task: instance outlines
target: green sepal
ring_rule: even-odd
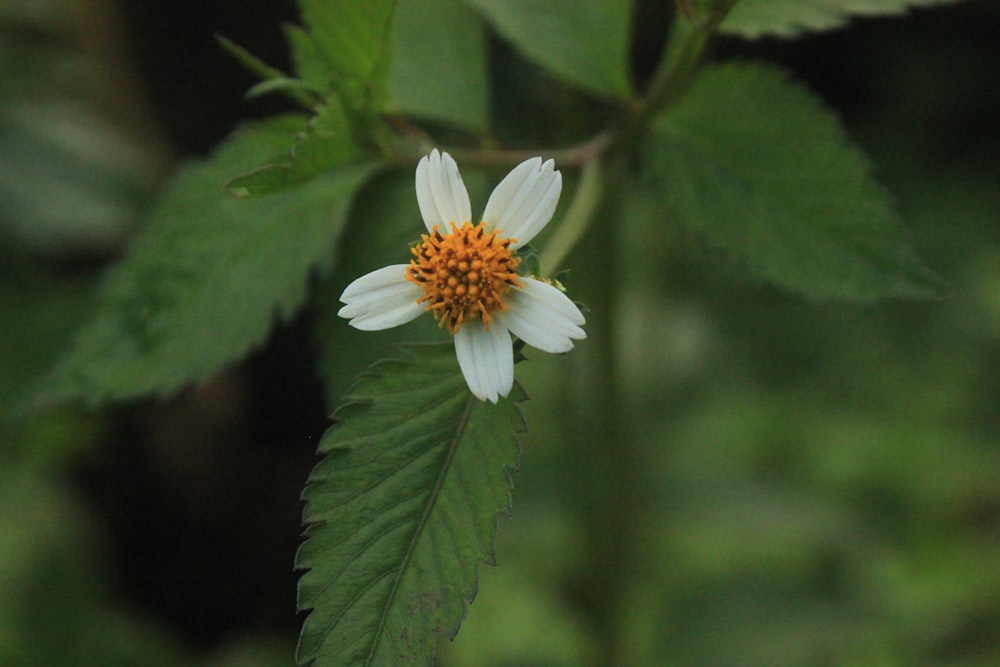
[[[519,261],[518,270],[518,274],[526,276],[536,276],[541,275],[541,265],[538,251],[534,246],[527,244],[518,248],[515,254]]]

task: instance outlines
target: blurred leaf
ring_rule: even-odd
[[[318,97],[326,88],[315,86],[307,81],[290,77],[282,71],[269,65],[242,47],[223,36],[217,35],[217,40],[226,52],[232,56],[252,73],[262,80],[247,92],[247,98],[257,97],[271,93],[283,93],[306,108],[312,108],[318,101]]]
[[[7,231],[33,249],[56,253],[107,253],[121,244],[137,214],[138,205],[150,187],[151,163],[137,146],[128,142],[117,130],[83,104],[69,100],[11,102],[0,109],[0,141],[4,145],[0,155],[0,230]]]
[[[62,2],[7,2],[0,11],[0,115],[0,254],[10,257],[19,249],[65,256],[99,256],[117,251],[135,219],[138,206],[151,192],[158,165],[154,136],[144,135],[140,140],[116,121],[114,109],[129,95],[102,97],[114,75],[103,70],[97,54],[87,52],[85,45],[89,43]]]
[[[65,348],[70,332],[87,318],[88,297],[93,287],[92,282],[77,275],[56,275],[28,268],[12,271],[0,271],[0,320],[5,324],[0,330],[0,405],[11,406],[24,399],[25,387],[51,366],[53,357]],[[76,409],[48,410],[31,418],[9,419],[11,415],[0,413],[0,468],[37,466],[52,468],[79,459],[81,454],[93,449],[101,434],[101,417],[93,414],[83,414]]]
[[[249,71],[264,80],[287,78],[286,74],[280,70],[269,65],[243,47],[222,35],[217,35],[216,39],[225,51],[233,57]]]
[[[865,299],[890,296],[921,297],[933,294],[938,283],[906,242],[901,225],[882,189],[872,179],[866,158],[851,145],[837,118],[811,93],[774,67],[739,64],[707,68],[687,96],[656,122],[647,154],[656,179],[656,188],[664,191],[677,221],[743,262],[754,275],[789,289],[817,298]]]
[[[127,611],[109,606],[107,592],[102,589],[98,556],[103,553],[92,518],[84,510],[88,504],[61,477],[41,474],[38,470],[5,466],[0,472],[0,665],[73,665],[77,667],[173,667],[192,664],[192,658],[182,650],[167,630],[152,623],[135,609]]]
[[[326,105],[319,107],[305,130],[297,135],[293,146],[287,157],[279,159],[232,179],[226,183],[226,188],[238,196],[250,196],[269,195],[301,185],[325,172],[359,159],[364,154],[357,144],[348,119],[338,99],[332,97]]]
[[[284,28],[290,51],[294,70],[301,79],[312,84],[322,91],[330,90],[332,86],[333,72],[309,34],[299,26],[287,25]]]
[[[299,608],[311,610],[299,639],[299,663],[326,665],[429,665],[441,635],[453,637],[477,588],[479,562],[494,562],[497,514],[509,512],[512,477],[520,459],[517,436],[526,427],[516,403],[525,397],[515,388],[515,398],[492,406],[470,396],[450,344],[405,347],[406,359],[381,362],[361,377],[335,417],[338,423],[325,434],[318,450],[327,457],[316,466],[305,489],[307,537],[297,556],[297,567],[310,570],[299,580]]]
[[[390,90],[396,104],[402,112],[429,119],[447,122],[476,131],[485,131],[487,124],[486,42],[483,27],[478,17],[459,0],[401,0],[397,6],[394,45],[394,60],[390,81]]]
[[[312,43],[328,65],[333,76],[331,83],[342,96],[345,105],[351,108],[366,109],[379,105],[385,100],[391,57],[391,37],[395,0],[371,0],[361,3],[351,0],[299,0],[302,16]],[[306,54],[299,50],[297,60]]]
[[[720,31],[753,39],[768,35],[790,38],[807,31],[822,31],[843,27],[854,16],[898,15],[906,12],[908,8],[954,3],[959,0],[740,0],[720,26]]]
[[[274,152],[287,136],[302,128],[301,118],[281,117],[235,134],[209,159],[183,169],[153,212],[144,233],[136,240],[125,259],[107,275],[94,315],[77,337],[73,347],[39,388],[38,400],[45,402],[81,398],[93,403],[104,399],[132,397],[154,391],[168,393],[191,381],[200,381],[261,342],[275,319],[286,318],[296,311],[304,299],[310,271],[317,265],[328,263],[355,190],[373,173],[373,164],[358,165],[331,172],[292,192],[253,200],[235,199],[220,188],[227,175]]]
[[[531,59],[566,80],[592,93],[611,98],[625,99],[630,96],[629,69],[629,39],[632,3],[619,0],[466,0],[481,11],[500,33]]]

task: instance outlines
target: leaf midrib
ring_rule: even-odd
[[[421,517],[391,588],[387,601],[382,610],[369,652],[364,662],[366,666],[371,665],[382,633],[386,626],[388,610],[392,607],[401,582],[406,572],[420,538],[432,512],[436,506],[437,501],[465,430],[469,421],[475,398],[470,394],[449,446],[447,457],[443,463],[441,469],[426,507]]]

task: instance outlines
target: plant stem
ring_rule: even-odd
[[[626,150],[641,137],[655,117],[680,99],[694,80],[713,31],[729,12],[736,0],[721,0],[706,7],[704,2],[698,5],[699,9],[692,8],[691,0],[677,0],[678,9],[666,46],[645,93],[634,114],[615,134],[609,147],[619,151]]]
[[[612,154],[620,154],[630,149],[644,134],[657,115],[681,98],[693,81],[712,33],[737,0],[677,0],[677,13],[665,48],[644,95],[629,107],[630,113],[622,124],[609,128],[578,144],[563,148],[515,149],[484,147],[477,148],[449,147],[444,149],[461,164],[480,167],[513,167],[525,160],[539,155],[553,160],[561,167],[578,167],[582,170],[580,184],[575,197],[564,219],[542,252],[541,263],[550,274],[559,267],[573,247],[585,233],[601,198],[603,182],[601,164]],[[399,164],[411,164],[427,153],[434,140],[420,128],[402,118],[389,118],[401,140],[385,153],[388,159]]]
[[[694,78],[713,31],[726,16],[737,0],[677,0],[678,9],[666,47],[644,95],[628,107],[631,112],[623,124],[604,130],[583,142],[569,147],[524,149],[447,147],[443,149],[463,164],[481,167],[512,167],[529,158],[539,156],[554,159],[559,166],[582,167],[601,158],[606,152],[626,150],[643,134],[654,117],[681,97]],[[395,118],[396,129],[407,137],[389,159],[403,163],[416,162],[436,143],[423,130]]]
[[[622,645],[621,622],[627,617],[626,594],[634,575],[636,496],[636,468],[642,464],[633,449],[629,431],[628,410],[622,399],[618,360],[620,259],[614,247],[619,240],[613,225],[597,225],[580,245],[578,256],[589,269],[574,289],[588,304],[587,341],[573,358],[586,370],[587,381],[573,391],[577,408],[568,414],[567,433],[573,433],[575,454],[573,477],[578,483],[580,519],[585,531],[583,548],[586,558],[577,594],[596,636],[597,644],[588,664],[593,667],[628,664],[619,659],[627,652]],[[601,203],[596,215],[613,215],[616,207],[615,192]],[[614,172],[623,167],[615,161],[607,167]]]
[[[603,189],[603,170],[601,160],[593,159],[583,164],[580,181],[573,199],[561,223],[556,229],[540,254],[539,262],[549,276],[556,273],[569,253],[586,231],[601,200]]]

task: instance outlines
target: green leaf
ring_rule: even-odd
[[[274,77],[258,83],[251,87],[246,94],[247,99],[251,99],[274,93],[284,93],[292,99],[301,103],[304,108],[311,109],[321,102],[323,91],[317,88],[309,82],[289,77]]]
[[[331,82],[342,96],[346,105],[352,108],[367,109],[380,106],[387,96],[387,87],[391,56],[392,29],[395,0],[367,0],[361,3],[354,0],[299,0],[302,16],[312,42],[329,67],[334,77]]]
[[[287,155],[226,182],[226,188],[238,196],[249,196],[270,195],[302,184],[316,177],[324,172],[360,159],[364,153],[354,137],[352,127],[338,99],[332,97],[327,104],[318,108],[315,116],[309,123],[305,131],[299,133],[291,150]]]
[[[287,78],[287,75],[279,69],[272,67],[243,47],[239,45],[222,35],[216,35],[216,39],[225,51],[243,65],[247,70],[263,80]]]
[[[806,31],[824,31],[842,27],[854,16],[898,15],[906,12],[908,8],[955,3],[959,0],[739,0],[718,29],[723,32],[753,39],[766,35],[785,37],[794,37]]]
[[[632,3],[621,0],[466,0],[479,9],[498,31],[527,56],[567,81],[592,93],[611,98],[624,99],[629,97],[631,90],[629,79],[629,39]]]
[[[146,228],[104,282],[94,314],[77,337],[72,348],[39,389],[39,401],[47,402],[81,398],[93,403],[104,399],[132,397],[152,392],[169,393],[190,382],[203,380],[265,339],[274,320],[290,317],[304,300],[311,269],[329,262],[355,190],[372,174],[375,164],[355,165],[335,170],[292,192],[253,200],[236,199],[220,187],[227,177],[245,165],[263,160],[304,124],[299,117],[281,117],[236,134],[210,158],[182,170],[151,215]]]
[[[291,99],[308,109],[314,106],[323,89],[316,87],[309,82],[290,77],[280,70],[269,65],[242,47],[223,36],[217,34],[216,39],[225,50],[252,73],[259,77],[261,81],[250,89],[247,94],[248,99],[272,93],[283,93]]]
[[[310,83],[322,90],[327,91],[332,89],[334,75],[329,65],[308,33],[300,27],[293,25],[285,25],[284,29],[290,52],[294,70],[300,79]]]
[[[655,189],[665,192],[676,220],[740,260],[758,277],[813,297],[859,299],[892,296],[926,296],[933,293],[938,283],[905,241],[902,227],[883,190],[872,180],[866,159],[849,141],[837,118],[807,89],[789,80],[783,71],[767,66],[738,64],[706,68],[689,93],[655,123],[647,155],[656,176]]]
[[[390,81],[390,91],[398,109],[406,114],[450,123],[475,131],[484,131],[487,126],[486,40],[482,23],[478,16],[459,0],[400,0],[397,7],[393,48],[395,54]]]
[[[344,405],[334,414],[338,423],[325,434],[318,449],[326,456],[315,468],[304,493],[307,539],[297,555],[297,568],[308,569],[299,582],[299,608],[310,611],[300,637],[298,659],[301,664],[375,666],[430,665],[440,636],[453,637],[477,588],[479,562],[494,563],[497,515],[510,512],[510,493],[520,454],[518,436],[526,427],[516,403],[524,398],[518,387],[514,398],[491,406],[469,394],[451,344],[403,347],[406,358],[378,363],[360,378]]]

